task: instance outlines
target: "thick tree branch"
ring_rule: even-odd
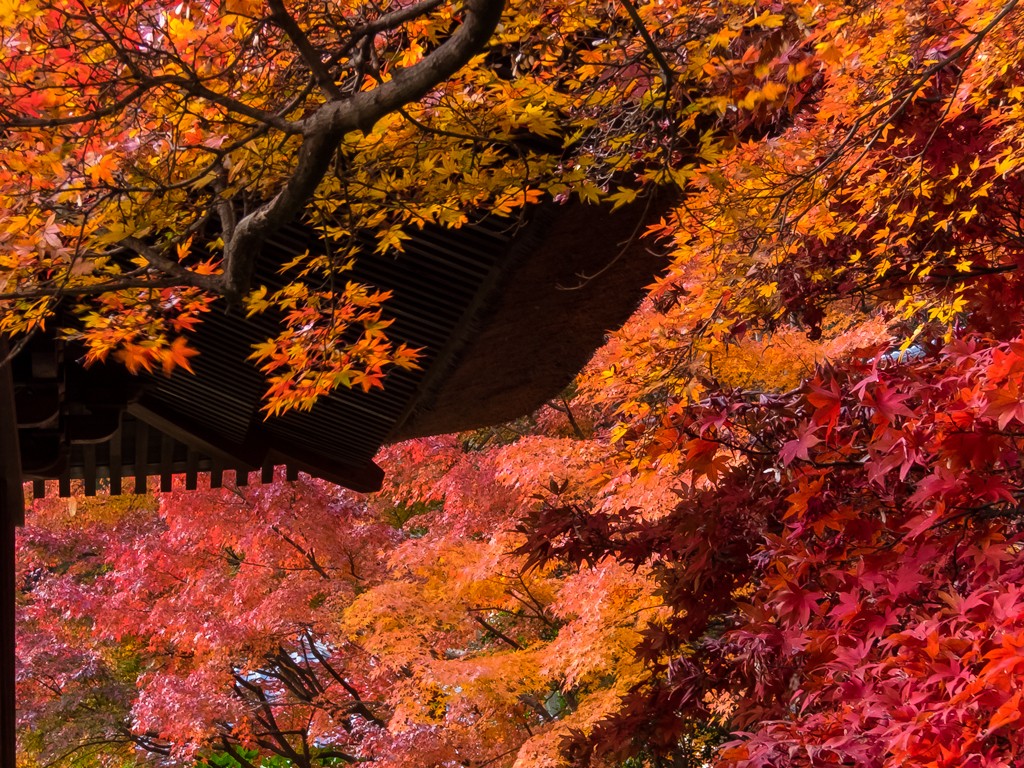
[[[304,135],[324,133],[341,135],[354,130],[368,131],[383,117],[399,107],[422,98],[434,87],[456,73],[487,43],[497,26],[504,7],[504,0],[469,0],[465,6],[466,19],[453,36],[437,49],[415,65],[400,71],[393,79],[370,91],[361,92],[346,101],[327,105],[305,122]]]
[[[291,221],[304,207],[330,167],[333,156],[345,134],[355,130],[369,131],[380,119],[404,105],[421,98],[464,66],[489,40],[499,22],[505,0],[468,0],[465,7],[465,20],[452,37],[418,63],[401,71],[391,80],[370,91],[360,92],[347,99],[328,103],[302,123],[303,142],[294,171],[282,190],[271,200],[238,222],[234,235],[225,245],[225,288],[229,302],[238,305],[250,289],[254,262],[263,241],[275,230]]]

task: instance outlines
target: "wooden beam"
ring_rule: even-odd
[[[124,431],[119,423],[118,429],[112,437],[109,444],[110,459],[109,462],[109,473],[110,495],[120,495],[122,492],[122,438]]]
[[[226,467],[241,467],[247,472],[261,467],[267,450],[265,440],[247,439],[245,445],[236,444],[226,440],[214,430],[164,405],[144,399],[139,402],[128,405],[127,412],[137,419],[170,436],[179,442],[192,447],[212,459],[220,459]]]
[[[301,471],[362,493],[372,493],[380,490],[383,484],[384,472],[373,461],[368,461],[361,465],[352,465],[330,460],[313,450],[278,440],[268,454],[268,461],[275,465],[285,465],[294,467],[294,471]]]
[[[191,446],[188,446],[186,457],[186,490],[192,491],[197,489],[197,478],[199,455]]]
[[[136,422],[135,439],[136,451],[134,472],[135,482],[134,493],[142,495],[147,494],[148,460],[148,424],[144,421],[139,420]]]
[[[96,496],[96,447],[94,443],[82,444],[83,454],[83,478],[84,492],[86,496]]]
[[[4,518],[0,530],[0,594],[0,678],[0,768],[16,768],[15,712],[16,708],[15,685],[16,650],[15,645],[15,527],[10,518],[18,513],[17,507],[12,507],[11,479],[5,477],[0,482],[0,516]],[[20,481],[12,485],[20,491]],[[5,464],[13,463],[5,460]]]
[[[11,365],[0,366],[0,768],[16,768],[15,714],[16,707],[15,690],[15,598],[16,594],[15,571],[15,526],[24,524],[24,502],[22,486],[19,443]],[[0,335],[0,362],[5,361],[9,352],[6,338]]]
[[[0,367],[0,476],[9,482],[5,491],[7,521],[13,526],[24,526],[24,501],[22,487],[20,452],[17,417],[15,408],[13,379],[10,364]],[[0,362],[5,360],[9,352],[6,338],[0,334]]]
[[[166,433],[162,433],[161,438],[160,479],[160,488],[163,493],[172,491],[172,466],[174,441],[172,437]]]

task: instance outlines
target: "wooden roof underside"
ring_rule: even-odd
[[[289,477],[300,470],[365,493],[379,488],[384,474],[371,460],[382,444],[412,437],[458,431],[499,423],[527,414],[561,392],[612,328],[618,327],[632,312],[661,263],[634,236],[640,229],[643,205],[612,212],[598,206],[536,205],[525,224],[496,218],[457,230],[425,229],[405,244],[405,253],[384,256],[368,251],[343,278],[394,292],[384,307],[391,340],[423,349],[420,371],[390,370],[380,391],[339,390],[322,399],[312,410],[265,419],[259,408],[266,386],[262,375],[247,358],[253,346],[274,334],[273,316],[245,318],[214,309],[190,338],[200,354],[191,361],[196,375],[177,370],[170,378],[155,373],[132,377],[113,364],[82,368],[73,348],[58,349],[42,338],[15,360],[14,371],[24,476],[43,494],[45,479],[58,479],[61,496],[70,493],[72,479],[82,479],[86,493],[142,491],[148,477],[158,476],[167,490],[174,474],[185,474],[187,487],[194,487],[198,472],[209,472],[216,487],[224,471],[234,471],[241,485],[253,470],[269,480],[275,466],[286,466]],[[311,231],[298,226],[285,228],[265,244],[254,280],[272,290],[293,279],[279,268],[298,254],[323,247]]]

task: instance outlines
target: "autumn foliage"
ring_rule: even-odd
[[[457,759],[496,763],[557,761],[560,738],[569,726],[588,727],[610,711],[643,669],[628,653],[655,604],[651,584],[615,562],[589,572],[524,568],[524,560],[507,557],[515,538],[511,523],[534,503],[531,492],[551,476],[579,470],[583,457],[565,458],[570,440],[534,438],[487,456],[466,451],[451,437],[405,445],[390,458],[396,468],[414,459],[434,470],[368,501],[308,479],[256,488],[164,494],[157,502],[134,496],[112,501],[54,499],[41,506],[20,541],[24,602],[21,612],[20,686],[23,747],[38,761],[145,754],[182,762],[217,751],[243,760],[253,748],[303,766],[358,759],[384,765],[433,765]]]
[[[26,766],[65,761],[328,765],[361,762],[390,766],[720,765],[996,768],[1023,760],[1024,572],[1020,502],[1024,489],[1024,280],[1024,13],[1011,1],[623,3],[509,3],[495,36],[430,93],[335,137],[329,167],[293,212],[332,237],[347,260],[356,230],[374,232],[381,250],[400,248],[405,230],[428,222],[449,226],[545,200],[645,205],[657,195],[667,213],[642,235],[667,261],[648,298],[560,399],[515,424],[387,447],[379,458],[389,477],[382,493],[364,498],[309,480],[117,500],[39,502],[20,540],[19,722]],[[242,5],[104,5],[77,31],[55,23],[72,4],[0,8],[22,50],[5,49],[2,109],[11,142],[2,154],[4,329],[23,332],[52,312],[57,294],[81,297],[71,335],[132,365],[187,365],[187,333],[214,300],[292,310],[279,336],[255,352],[271,376],[271,410],[302,406],[323,387],[376,382],[385,366],[412,360],[386,341],[386,300],[354,286],[327,298],[296,281],[288,294],[232,293],[230,231],[240,210],[269,210],[298,173],[319,114],[334,114],[443,45],[461,12],[441,2],[374,37],[346,3],[282,14]],[[371,347],[357,373],[329,354],[352,320]],[[333,274],[340,265],[306,254],[295,267],[309,275]],[[225,86],[238,50],[258,56],[236,84]],[[63,102],[72,93],[93,113],[80,122]],[[289,18],[324,55],[309,60]],[[179,51],[209,51],[209,74]],[[127,55],[99,36],[136,39]],[[81,89],[101,68],[112,85]],[[350,35],[368,43],[329,56]],[[169,155],[149,151],[158,133]]]

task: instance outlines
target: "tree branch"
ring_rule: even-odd
[[[494,627],[481,617],[476,615],[472,615],[473,620],[490,632],[516,650],[524,650],[524,647],[516,641],[503,633]]]
[[[662,71],[665,82],[666,91],[670,90],[673,80],[674,73],[661,50],[656,45],[632,0],[621,0],[627,12],[644,41],[649,53]]]
[[[313,639],[307,631],[305,634],[310,646],[311,651],[318,661],[328,672],[354,699],[352,711],[360,715],[365,719],[383,728],[387,724],[373,713],[362,699],[358,690],[339,674],[316,647]]]
[[[416,18],[441,5],[444,0],[423,0],[425,1],[392,12],[362,26],[355,31],[354,38],[357,39],[366,35],[375,34],[392,29]]]
[[[315,571],[324,579],[330,579],[330,577],[320,564],[316,560],[312,550],[307,550],[293,540],[280,530],[278,526],[275,525],[270,528],[280,536],[287,543],[300,552]]]
[[[31,118],[27,117],[7,118],[0,123],[3,127],[14,128],[47,128],[68,126],[93,121],[119,113],[149,90],[161,84],[162,79],[155,79],[151,81],[137,86],[122,98],[107,106],[92,111],[87,114],[62,118]]]
[[[333,78],[324,65],[320,55],[315,49],[299,25],[286,9],[282,0],[267,0],[267,4],[272,12],[271,19],[290,38],[314,76],[321,89],[330,100],[342,100],[343,95],[335,83]]]
[[[256,766],[248,760],[229,742],[225,736],[221,736],[221,740],[224,750],[230,754],[243,768],[256,768]]]
[[[571,410],[569,402],[565,397],[561,397],[562,405],[561,406],[552,401],[548,403],[552,408],[566,415],[577,437],[582,440],[587,438],[586,437],[576,420]]]
[[[224,283],[221,277],[210,275],[200,275],[184,268],[180,264],[161,254],[137,238],[130,236],[120,240],[122,244],[144,258],[151,266],[178,280],[182,284],[199,288],[212,293],[218,294],[223,292]]]
[[[177,85],[185,92],[209,102],[220,105],[231,111],[243,115],[259,122],[267,124],[288,135],[295,135],[303,132],[301,123],[288,120],[279,114],[260,110],[206,88],[200,82],[181,77],[167,78],[167,83]]]
[[[55,286],[51,288],[37,288],[20,292],[10,292],[0,294],[0,301],[13,301],[24,299],[40,298],[70,294],[77,297],[100,295],[114,291],[136,288],[145,289],[149,288],[158,289],[182,286],[182,281],[175,278],[150,279],[138,278],[112,281],[86,286],[75,287],[70,289],[65,286]]]
[[[534,710],[540,717],[542,721],[549,722],[553,719],[551,715],[540,701],[534,696],[527,694],[523,694],[519,696],[519,700]]]
[[[400,71],[389,81],[370,91],[360,92],[345,100],[329,102],[301,123],[304,138],[294,170],[282,190],[271,200],[239,221],[233,237],[225,244],[225,289],[228,301],[237,306],[250,289],[255,259],[263,242],[273,232],[293,219],[310,199],[329,168],[334,154],[345,134],[355,130],[369,131],[382,118],[399,107],[423,97],[438,84],[455,74],[487,43],[499,22],[505,0],[468,0],[465,7],[466,18],[456,32],[443,44],[418,63]]]
[[[330,758],[340,759],[347,763],[353,764],[359,762],[359,759],[349,754],[333,750],[323,752],[319,752],[315,755],[320,760]]]

